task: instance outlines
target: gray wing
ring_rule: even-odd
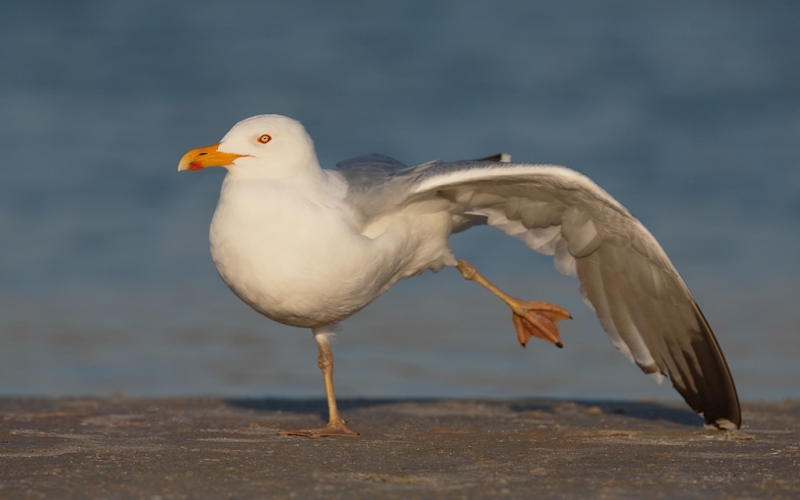
[[[382,214],[408,201],[408,196],[421,180],[434,173],[440,171],[443,165],[451,165],[436,160],[412,167],[406,165],[393,157],[381,154],[368,154],[344,160],[336,164],[339,173],[348,185],[347,202],[360,216],[363,221]],[[500,153],[470,161],[477,164],[506,163],[510,162],[511,156],[505,153]],[[459,231],[467,227],[463,223]]]
[[[410,186],[409,179],[414,176],[413,172],[418,171],[420,167],[409,167],[398,160],[386,155],[378,154],[369,154],[344,160],[336,164],[339,173],[348,184],[347,199],[349,204],[363,221],[399,205],[404,202],[408,194]]]
[[[359,177],[372,178],[384,176],[390,176],[397,172],[408,168],[408,166],[396,159],[386,155],[380,154],[368,154],[344,160],[335,165],[341,172],[346,173],[349,178],[356,179]]]
[[[390,190],[395,197],[389,201],[384,197],[379,209],[433,197],[450,199],[455,229],[463,229],[475,224],[486,223],[522,240],[532,249],[555,257],[555,266],[561,273],[578,276],[583,297],[595,311],[613,344],[647,373],[670,378],[674,387],[694,410],[702,414],[708,423],[724,428],[739,427],[741,421],[739,401],[733,380],[722,352],[709,325],[682,279],[658,243],[642,224],[611,196],[582,174],[561,166],[481,162],[446,163],[436,161],[410,168],[399,168],[379,183],[365,182],[355,188],[363,194],[373,190]]]

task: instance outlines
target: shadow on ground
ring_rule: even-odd
[[[625,415],[632,418],[650,421],[663,421],[685,426],[703,427],[704,423],[703,418],[688,409],[677,408],[658,403],[624,401],[592,400],[550,399],[546,400],[515,400],[499,402],[495,404],[507,405],[512,412],[519,413],[540,411],[555,414],[566,404],[573,405],[586,411],[593,408],[599,408],[603,413]],[[328,412],[326,400],[321,398],[307,399],[275,398],[236,398],[224,400],[226,404],[240,408],[269,412],[279,411],[289,413],[319,416],[322,420],[327,420]],[[455,400],[431,398],[390,398],[346,399],[337,399],[339,409],[343,412],[368,408],[412,403],[419,404],[436,404],[448,401],[467,402],[471,400]]]

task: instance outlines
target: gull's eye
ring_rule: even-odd
[[[271,141],[272,139],[272,137],[271,136],[267,134],[263,134],[258,138],[258,142],[262,144],[265,144]]]

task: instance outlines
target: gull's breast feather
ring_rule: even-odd
[[[335,196],[316,196],[331,191],[300,189],[289,183],[226,179],[210,229],[211,255],[220,276],[234,293],[257,311],[276,321],[293,326],[312,328],[337,322],[357,312],[401,279],[428,269],[438,269],[454,260],[447,244],[451,216],[447,212],[421,213],[416,211],[400,212],[387,216],[386,225],[379,233],[365,236],[356,224],[348,207]]]

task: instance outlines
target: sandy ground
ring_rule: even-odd
[[[800,498],[800,401],[744,405],[745,426],[742,431],[723,432],[704,428],[700,419],[680,405],[604,401],[526,400],[486,401],[442,400],[342,400],[343,414],[361,437],[311,439],[278,435],[279,430],[321,425],[326,411],[322,400],[120,399],[0,399],[0,498],[142,498],[147,499],[256,498]]]

